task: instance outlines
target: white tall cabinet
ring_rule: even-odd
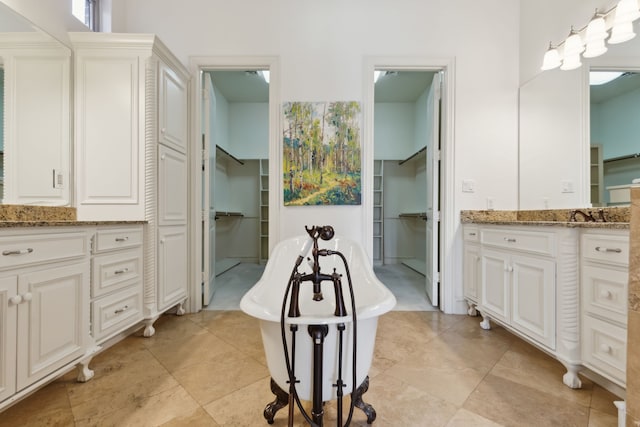
[[[145,336],[154,335],[153,322],[164,312],[177,305],[177,314],[185,313],[182,306],[187,297],[188,203],[188,71],[155,35],[147,34],[70,33],[75,55],[75,169],[77,188],[75,203],[79,220],[147,220],[144,245],[144,316],[146,323]]]

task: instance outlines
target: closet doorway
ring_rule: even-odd
[[[269,240],[269,69],[214,69],[201,72],[202,98],[201,112],[203,161],[202,168],[202,255],[203,277],[202,305],[210,309],[236,309],[241,297],[259,278],[268,258]]]
[[[406,269],[414,271],[414,280],[394,284],[391,277],[387,280],[400,301],[427,298],[426,304],[433,308],[440,306],[440,208],[441,82],[443,70],[375,70],[374,98],[373,256],[377,274],[381,276],[388,275],[407,278]],[[412,289],[416,282],[421,284],[418,289]]]

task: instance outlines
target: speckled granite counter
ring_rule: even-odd
[[[66,226],[118,225],[135,224],[145,224],[147,221],[77,221],[76,208],[70,207],[44,206],[18,205],[0,205],[0,228],[27,227]]]
[[[581,221],[569,222],[572,209],[505,211],[473,210],[461,211],[461,223],[467,223],[506,225],[545,226],[556,226],[574,228],[595,228],[618,229],[629,229],[630,213],[630,207],[612,207],[610,208],[602,208],[607,222],[587,222]],[[596,212],[598,208],[591,209],[581,209],[585,212]]]

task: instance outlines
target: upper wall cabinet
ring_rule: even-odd
[[[79,220],[148,220],[151,213],[155,212],[156,194],[149,193],[157,185],[158,143],[166,145],[182,153],[186,153],[188,128],[187,113],[187,90],[188,72],[154,35],[141,34],[70,33],[75,53],[75,165],[77,184],[76,204]]]
[[[0,33],[0,66],[3,70],[4,78],[3,82],[4,92],[2,109],[4,113],[3,137],[0,142],[0,150],[4,157],[4,174],[0,173],[4,183],[3,204],[70,205],[70,78],[70,49],[41,32],[17,32],[13,33]]]

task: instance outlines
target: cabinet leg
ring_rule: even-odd
[[[158,315],[151,318],[147,319],[144,320],[145,328],[143,334],[144,337],[150,337],[154,335],[155,333],[155,327],[154,329],[153,324],[159,317],[159,315]]]
[[[472,317],[476,317],[478,314],[478,312],[476,308],[476,304],[470,301],[467,301],[468,307],[469,307],[467,313],[468,315]]]
[[[578,374],[581,369],[581,365],[569,364],[564,362],[560,362],[566,367],[567,371],[563,376],[563,383],[569,387],[573,389],[577,389],[581,388],[582,384]]]
[[[94,356],[90,356],[90,357],[83,359],[78,363],[77,368],[78,370],[77,381],[83,383],[88,381],[93,378],[94,374],[93,370],[89,368],[89,364]]]
[[[176,310],[175,314],[178,316],[181,316],[185,314],[186,312],[184,308],[184,301],[182,302],[180,302],[177,307]]]
[[[491,330],[490,317],[484,313],[481,313],[483,319],[480,323],[480,327],[485,330]]]

